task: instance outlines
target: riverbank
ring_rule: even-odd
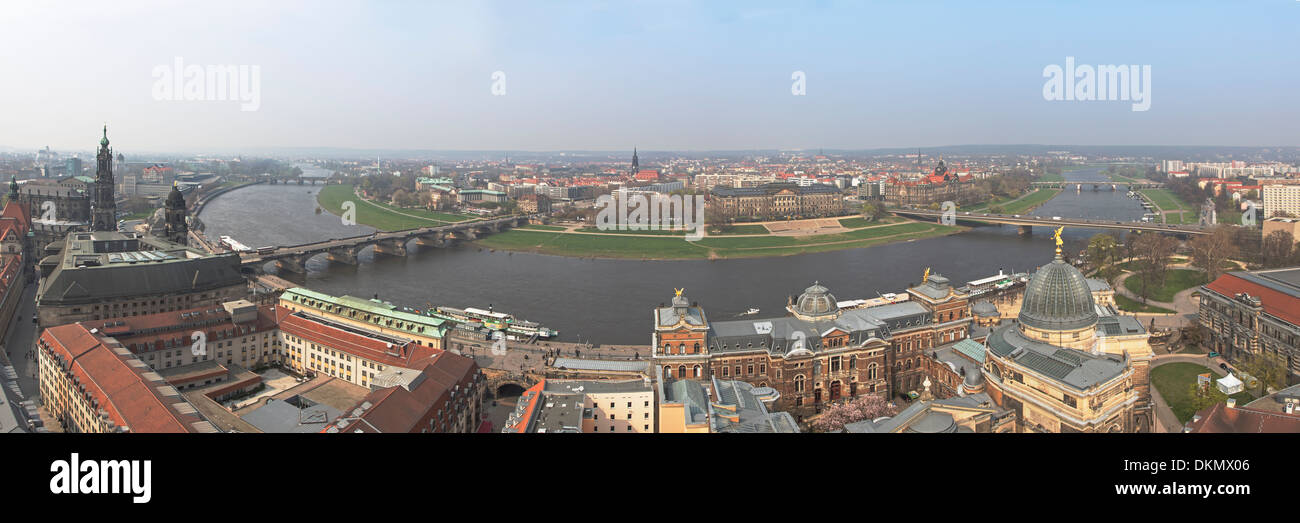
[[[711,236],[692,242],[679,237],[610,233],[604,232],[548,231],[529,228],[513,229],[481,238],[473,243],[485,248],[583,258],[641,259],[652,260],[724,259],[786,256],[866,247],[955,234],[968,229],[963,227],[909,221],[864,227],[842,232],[798,236],[762,235],[741,235]]]
[[[334,184],[325,186],[315,197],[320,208],[337,216],[343,215],[343,203],[352,202],[355,206],[355,216],[357,224],[369,226],[384,231],[393,231],[444,225],[480,219],[475,216],[429,211],[422,209],[413,209],[399,208],[365,199],[356,194],[353,186],[349,185]]]
[[[1061,193],[1063,189],[1051,188],[1040,188],[1015,198],[1001,198],[982,203],[969,208],[959,208],[959,210],[973,212],[982,211],[986,212],[990,208],[996,206],[1002,207],[1002,214],[1025,214],[1035,209]]]

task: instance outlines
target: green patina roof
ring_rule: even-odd
[[[977,362],[982,364],[985,360],[985,353],[983,345],[968,338],[955,344],[953,348],[957,351]]]
[[[300,303],[304,298],[353,309],[373,315],[401,322],[401,326],[393,325],[384,325],[384,327],[437,338],[441,338],[449,328],[446,321],[441,319],[397,310],[394,305],[378,301],[350,296],[337,297],[321,293],[304,288],[292,288],[285,291],[281,298]],[[424,332],[420,331],[420,326],[430,330]]]

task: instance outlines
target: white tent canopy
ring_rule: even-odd
[[[1243,382],[1231,374],[1217,380],[1217,385],[1220,390],[1226,394],[1234,394],[1243,391]]]

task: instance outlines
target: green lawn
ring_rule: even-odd
[[[585,233],[608,234],[638,235],[659,236],[684,236],[687,231],[675,230],[650,229],[636,230],[629,229],[623,230],[616,229],[602,230],[596,227],[583,227],[576,230],[579,232]]]
[[[330,185],[321,189],[316,199],[322,208],[341,217],[343,203],[350,201],[355,204],[356,218],[357,223],[386,231],[391,231],[449,224],[469,219],[462,215],[432,212],[420,209],[400,209],[362,199],[354,194],[352,185]]]
[[[1116,303],[1121,311],[1143,313],[1158,313],[1163,314],[1174,313],[1174,311],[1160,307],[1148,305],[1132,300],[1118,293],[1114,295]]]
[[[853,229],[865,227],[873,225],[878,225],[882,222],[870,221],[861,217],[853,217],[851,218],[843,218],[838,221],[842,227]]]
[[[761,235],[770,234],[770,231],[763,225],[734,225],[723,231],[714,231],[710,230],[709,235]]]
[[[740,237],[708,237],[694,243],[678,238],[649,235],[623,236],[616,235],[551,233],[521,229],[511,230],[482,238],[476,242],[484,247],[572,256],[588,256],[626,258],[672,259],[728,258],[778,256],[866,247],[891,242],[931,237],[955,233],[963,229],[934,224],[910,222],[900,224],[841,233],[798,237],[782,236]]]
[[[1174,269],[1167,272],[1164,285],[1157,289],[1153,289],[1149,298],[1156,301],[1167,302],[1172,302],[1174,295],[1183,290],[1206,283],[1205,273],[1189,269]],[[1142,282],[1138,275],[1134,275],[1127,278],[1123,284],[1131,292],[1138,295],[1142,295]]]
[[[1214,386],[1219,376],[1203,365],[1186,362],[1175,362],[1158,366],[1151,370],[1151,382],[1181,422],[1186,424],[1196,413],[1192,405],[1191,387],[1196,381],[1199,374],[1210,373],[1212,377],[1211,386]],[[1244,405],[1255,399],[1250,393],[1244,391],[1230,396],[1236,399],[1238,405]]]
[[[1141,189],[1137,192],[1145,195],[1157,206],[1166,213],[1176,211],[1186,211],[1180,214],[1166,214],[1166,223],[1196,223],[1199,219],[1196,207],[1185,202],[1172,192],[1166,189]]]
[[[1049,188],[1041,188],[1016,198],[1001,197],[966,208],[960,208],[961,211],[978,212],[987,212],[991,206],[1002,206],[1005,214],[1024,214],[1056,196],[1063,189]]]
[[[1048,172],[1045,172],[1040,176],[1038,181],[1046,182],[1065,181],[1063,174],[1056,174]]]
[[[1119,264],[1115,266],[1126,271],[1135,272],[1140,270],[1143,261],[1134,259]],[[1178,263],[1186,260],[1179,257],[1169,257],[1169,264]]]
[[[546,231],[562,231],[566,230],[566,227],[537,224],[528,224],[517,228],[522,229],[531,230]]]

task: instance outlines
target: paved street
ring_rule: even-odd
[[[36,283],[32,282],[27,287],[15,313],[4,343],[7,358],[11,361],[18,375],[19,387],[27,398],[36,398],[38,391],[36,354],[34,348],[34,341],[37,334],[35,325],[31,320],[36,311],[35,300]]]

